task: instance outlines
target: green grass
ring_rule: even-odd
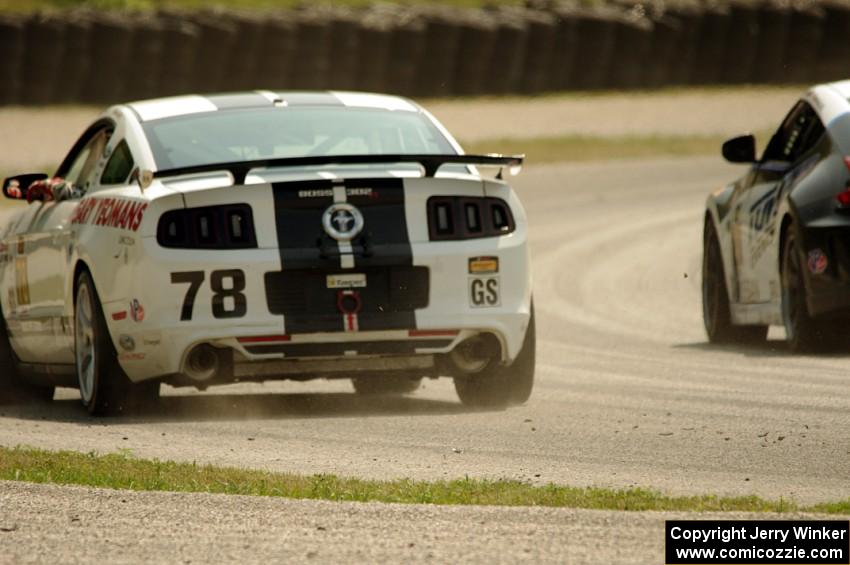
[[[522,139],[514,138],[507,138],[461,143],[468,153],[485,153],[489,152],[510,153],[525,153],[529,163],[544,163],[669,156],[715,155],[720,159],[720,147],[727,137],[723,136],[639,136],[607,137],[563,136],[564,137]],[[770,135],[764,132],[757,134],[758,146],[763,146]]]
[[[136,0],[0,0],[0,12],[29,12],[37,10],[84,8],[93,8],[101,10],[123,10],[146,11],[161,9],[176,9],[195,10],[216,7],[238,10],[265,10],[295,8],[304,2],[301,0]],[[458,7],[480,7],[494,2],[487,0],[396,0],[392,3],[408,5],[425,4],[437,4]],[[373,0],[329,0],[322,4],[345,7],[364,7],[374,3]],[[497,4],[519,4],[521,0],[497,0]]]
[[[134,458],[129,451],[105,455],[67,451],[49,451],[25,447],[0,447],[0,480],[7,480],[147,491],[197,492],[343,501],[406,503],[560,507],[636,511],[652,510],[677,511],[714,511],[785,512],[815,510],[835,514],[850,514],[850,500],[805,508],[783,499],[772,501],[753,496],[723,497],[711,495],[672,497],[647,489],[612,489],[553,485],[537,486],[518,481],[470,479],[431,482],[408,480],[380,481],[337,477],[333,475],[302,475]]]

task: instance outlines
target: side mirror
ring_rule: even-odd
[[[4,179],[2,189],[3,195],[8,198],[17,200],[26,199],[26,193],[29,186],[34,182],[47,179],[48,175],[41,173],[26,174],[18,175]]]
[[[732,163],[752,163],[756,161],[756,145],[755,138],[752,134],[748,134],[732,138],[723,143],[722,148],[722,154],[725,159]]]

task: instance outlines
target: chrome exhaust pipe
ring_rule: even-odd
[[[492,363],[500,361],[501,345],[493,334],[479,334],[460,343],[447,356],[458,373],[466,375],[478,373],[489,367]]]
[[[198,382],[204,382],[209,380],[217,375],[221,367],[221,360],[217,349],[208,344],[201,344],[194,347],[187,356],[184,368],[184,374],[193,381]]]

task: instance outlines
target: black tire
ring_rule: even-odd
[[[4,316],[0,308],[0,404],[6,403],[25,402],[33,400],[42,401],[51,401],[54,395],[55,387],[51,386],[37,386],[23,381],[18,372],[16,358],[10,344]]]
[[[702,295],[704,327],[710,343],[748,345],[762,343],[766,340],[768,329],[767,325],[734,326],[731,320],[730,304],[719,242],[713,224],[707,219],[704,231],[704,245],[702,271]]]
[[[422,378],[393,375],[384,375],[377,374],[369,376],[351,378],[353,386],[357,394],[364,395],[399,395],[410,394],[416,391],[420,386]]]
[[[75,342],[75,360],[82,403],[90,414],[97,415],[119,414],[155,401],[159,395],[159,382],[153,382],[133,385],[119,365],[115,348],[109,335],[101,305],[91,275],[86,271],[82,271],[77,279],[75,298],[74,328]]]
[[[809,315],[806,299],[805,279],[802,268],[802,251],[798,248],[797,241],[793,226],[789,226],[785,238],[781,260],[782,313],[787,341],[791,350],[799,353],[829,350],[839,346],[835,337],[842,334],[831,331],[827,322],[819,322]]]
[[[454,379],[455,389],[462,403],[467,406],[489,408],[503,408],[508,406],[524,404],[530,397],[533,389],[536,359],[536,328],[533,302],[528,327],[519,354],[511,365],[503,365],[497,362],[479,373]]]

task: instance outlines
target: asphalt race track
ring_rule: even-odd
[[[166,388],[159,407],[129,418],[90,419],[80,407],[75,390],[61,390],[51,405],[0,408],[0,444],[106,452],[129,448],[137,456],[243,466],[274,470],[382,478],[438,479],[468,476],[517,479],[540,483],[653,488],[674,494],[755,494],[775,499],[783,496],[804,504],[850,497],[847,460],[850,453],[850,356],[792,356],[782,343],[782,330],[772,330],[767,346],[756,348],[719,348],[708,345],[702,327],[699,297],[703,201],[708,193],[740,173],[715,157],[532,166],[514,180],[528,208],[533,245],[538,333],[538,382],[528,405],[504,411],[471,411],[461,406],[449,380],[428,381],[418,393],[398,400],[355,397],[347,381],[233,386],[200,393]],[[457,553],[435,553],[436,560],[491,560],[494,555],[516,562],[527,538],[542,541],[525,555],[532,561],[598,561],[601,536],[622,526],[635,540],[635,550],[607,554],[608,562],[660,562],[662,516],[565,511],[526,520],[528,509],[484,509],[458,520],[476,525],[468,534],[428,525],[424,541],[455,540]],[[54,503],[67,536],[68,501],[101,500],[88,491],[0,484],[0,532],[6,521],[37,525],[16,500],[34,500],[48,508]],[[340,506],[299,502],[308,515],[371,512],[390,520],[407,532],[402,510],[388,505]],[[368,531],[333,552],[333,543],[323,548],[324,559],[356,558],[350,551],[363,549],[362,558],[375,558]],[[211,523],[245,501],[210,503],[211,497],[199,497],[198,510]],[[420,510],[449,524],[466,510],[427,508]],[[291,528],[273,527],[297,539],[305,525],[295,520]],[[508,524],[498,536],[478,532],[501,520]],[[17,534],[23,543],[29,537],[14,533],[0,533],[0,551]],[[144,496],[176,496],[132,494],[144,516]],[[199,517],[184,518],[196,533]],[[263,555],[245,549],[247,561]],[[296,551],[290,557],[309,559],[307,552]],[[194,499],[181,495],[180,508]],[[579,536],[573,527],[592,528]]]

